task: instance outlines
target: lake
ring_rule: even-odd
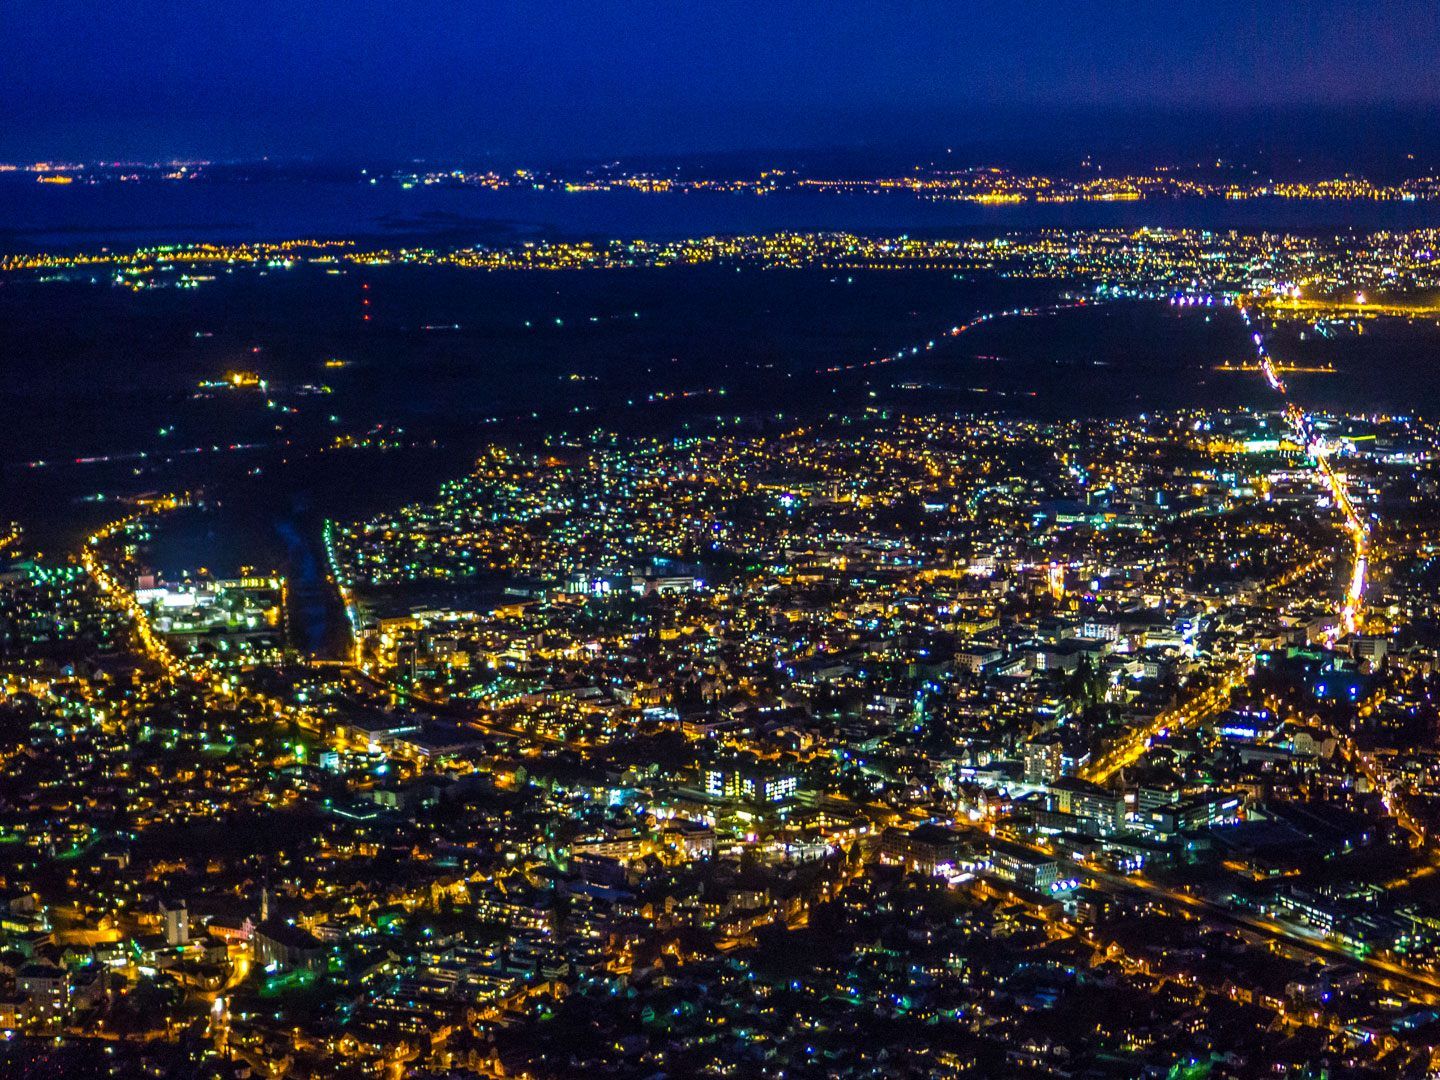
[[[1161,199],[1144,201],[994,205],[921,199],[906,193],[874,195],[788,191],[767,195],[715,192],[648,194],[636,192],[577,192],[421,186],[406,190],[396,183],[279,180],[40,184],[27,174],[0,175],[0,248],[14,251],[107,245],[129,247],[168,242],[274,240],[295,238],[440,237],[461,244],[523,236],[587,236],[659,239],[786,230],[844,230],[878,233],[1154,226],[1255,230],[1405,229],[1440,225],[1440,202],[1285,200]]]

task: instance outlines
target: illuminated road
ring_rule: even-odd
[[[377,692],[382,696],[389,694],[408,704],[419,704],[438,714],[445,714],[487,734],[552,743],[564,743],[560,738],[515,728],[462,702],[436,697],[403,687],[365,668],[361,663],[362,611],[356,592],[337,551],[333,523],[327,520],[322,533],[329,581],[336,589],[347,616],[351,641],[350,660],[309,661],[313,664],[347,668],[355,677],[356,690],[369,696]],[[958,337],[986,324],[1000,319],[1037,316],[1096,305],[1096,301],[1082,298],[1041,306],[1012,308],[981,313],[944,331],[935,339],[902,348],[891,354],[866,360],[815,368],[815,375],[833,375],[899,363],[935,349],[943,339]],[[650,393],[641,404],[711,394],[725,395],[725,389],[713,387],[700,390]]]
[[[1082,299],[1032,307],[1022,307],[982,313],[963,323],[953,326],[942,333],[941,337],[958,337],[992,321],[1005,318],[1035,316],[1094,305],[1096,301]],[[924,344],[905,347],[891,354],[866,360],[814,368],[813,374],[826,375],[867,369],[897,363],[917,357],[924,352],[934,350],[938,343],[934,338]]]
[[[1425,995],[1429,1001],[1440,994],[1440,977],[1410,968],[1373,956],[1361,956],[1339,943],[1271,919],[1236,911],[1217,902],[1169,889],[1146,878],[1132,878],[1072,863],[1080,873],[1113,890],[1138,891],[1200,915],[1233,925],[1283,943],[1287,946],[1364,969],[1376,976],[1401,982]]]
[[[1066,875],[1086,879],[1101,891],[1140,893],[1184,910],[1198,917],[1207,918],[1258,934],[1292,948],[1359,968],[1377,977],[1402,983],[1431,1001],[1440,1000],[1440,977],[1373,956],[1362,956],[1341,944],[1307,930],[1264,917],[1234,910],[1221,903],[1168,888],[1142,875],[1130,876],[1099,869],[1087,863],[1076,862],[1050,849],[1007,835],[1007,841],[1053,859],[1063,867]]]
[[[1354,505],[1346,484],[1329,462],[1329,449],[1314,434],[1310,419],[1296,404],[1288,403],[1284,414],[1299,440],[1315,460],[1317,473],[1342,515],[1354,549],[1350,579],[1339,614],[1346,633],[1356,631],[1365,591],[1369,560],[1369,531]],[[1101,783],[1142,756],[1152,739],[1168,730],[1192,726],[1228,705],[1230,691],[1243,682],[1252,668],[1237,660],[1222,669],[1218,685],[1207,688],[1175,707],[1158,714],[1150,724],[1129,734],[1122,744],[1080,771],[1081,778]],[[1288,388],[1265,347],[1263,336],[1258,330],[1251,335],[1257,357],[1256,370],[1262,372],[1269,386],[1288,399]],[[1296,566],[1293,570],[1269,583],[1265,588],[1270,591],[1287,586],[1324,563],[1324,555]],[[1252,321],[1247,308],[1239,308],[1248,327]]]
[[[1079,777],[1101,784],[1116,772],[1138,760],[1144,753],[1154,738],[1166,732],[1195,725],[1227,707],[1231,692],[1253,673],[1253,664],[1237,659],[1221,667],[1217,683],[1199,690],[1183,702],[1158,714],[1149,724],[1128,734],[1122,744],[1079,771]],[[1251,599],[1265,592],[1273,592],[1287,587],[1326,564],[1330,556],[1323,554],[1297,565],[1267,582],[1246,598]]]
[[[461,700],[435,697],[418,690],[403,687],[363,668],[343,662],[331,661],[331,665],[343,668],[355,692],[371,699],[371,704],[380,708],[387,706],[391,696],[411,708],[418,706],[433,716],[463,724],[481,733],[524,741],[528,740],[556,745],[576,745],[559,736],[518,728],[502,723],[492,714],[481,711],[475,704]]]
[[[1369,561],[1369,529],[1356,509],[1345,481],[1334,469],[1329,459],[1331,449],[1316,435],[1311,419],[1300,407],[1289,400],[1288,390],[1265,346],[1263,333],[1257,329],[1251,335],[1260,369],[1271,387],[1287,399],[1285,416],[1301,445],[1316,463],[1317,473],[1342,516],[1353,547],[1352,568],[1349,583],[1339,612],[1341,625],[1347,633],[1355,633],[1363,605]],[[1239,311],[1247,326],[1255,325],[1248,309],[1242,306]]]
[[[1330,449],[1316,433],[1311,419],[1300,407],[1289,400],[1288,389],[1265,345],[1263,333],[1257,328],[1252,335],[1259,368],[1272,388],[1286,398],[1285,417],[1300,443],[1314,460],[1317,473],[1341,515],[1353,549],[1351,571],[1340,609],[1340,625],[1347,634],[1356,632],[1363,607],[1371,553],[1370,529],[1355,506],[1346,482],[1335,470],[1330,460]],[[1377,757],[1362,750],[1348,733],[1329,725],[1324,725],[1337,740],[1350,763],[1375,786],[1386,809],[1403,828],[1424,844],[1428,839],[1425,828],[1413,815],[1397,792],[1403,785],[1396,784]],[[1259,319],[1252,320],[1249,310],[1242,306],[1239,311],[1247,326],[1254,326]],[[1360,709],[1361,717],[1374,710],[1373,703]],[[1433,867],[1425,867],[1416,873],[1428,873]]]
[[[1363,603],[1369,560],[1368,529],[1355,507],[1346,485],[1330,464],[1328,448],[1315,435],[1309,417],[1297,406],[1289,402],[1284,413],[1298,439],[1315,460],[1317,472],[1342,515],[1354,549],[1350,579],[1339,614],[1346,632],[1354,633]],[[1249,675],[1249,666],[1236,661],[1223,668],[1219,684],[1203,690],[1177,706],[1161,713],[1148,725],[1129,734],[1122,744],[1080,771],[1080,777],[1100,784],[1119,770],[1139,759],[1155,737],[1169,730],[1193,725],[1227,706],[1230,692]],[[1262,333],[1255,331],[1252,336],[1260,369],[1271,387],[1288,399],[1288,389],[1264,345]],[[1313,559],[1271,583],[1269,589],[1285,586],[1312,570],[1317,563]],[[1243,307],[1239,310],[1247,325],[1252,324],[1249,312]]]
[[[1186,728],[1200,722],[1228,705],[1231,691],[1243,682],[1250,670],[1249,666],[1235,662],[1224,669],[1219,682],[1198,692],[1182,703],[1158,714],[1151,723],[1128,734],[1122,744],[1079,771],[1081,778],[1101,784],[1116,772],[1139,759],[1149,746],[1152,739],[1167,731]]]
[[[114,571],[105,565],[97,549],[102,542],[137,521],[145,514],[170,511],[182,504],[175,496],[153,503],[148,510],[113,521],[90,536],[82,548],[80,555],[81,564],[104,594],[132,620],[144,654],[161,667],[169,678],[176,681],[189,681],[205,687],[218,696],[235,703],[246,702],[255,705],[275,718],[288,718],[317,733],[322,731],[319,720],[310,711],[241,685],[235,676],[223,677],[202,664],[193,663],[178,655],[153,627],[149,616],[131,591],[119,582]]]

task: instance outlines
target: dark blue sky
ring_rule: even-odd
[[[987,3],[886,0],[650,0],[573,2],[486,0],[0,0],[0,159],[285,156],[541,157],[848,144],[887,139],[944,144],[1061,106],[1211,110],[1356,102],[1440,103],[1440,18],[1435,1],[1199,0],[991,0]]]

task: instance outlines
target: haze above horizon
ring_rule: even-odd
[[[723,5],[503,3],[470,6],[435,2],[283,5],[261,0],[239,9],[165,2],[103,7],[78,1],[11,3],[0,58],[9,76],[0,92],[0,159],[315,156],[545,157],[707,153],[729,150],[884,144],[1068,144],[1078,140],[1154,143],[1159,154],[1244,140],[1262,126],[1257,143],[1321,146],[1326,138],[1363,142],[1371,155],[1400,153],[1433,138],[1424,108],[1440,101],[1440,25],[1430,4],[1403,2],[1377,8],[1332,0],[1261,6],[1226,0],[1201,7],[1122,2],[945,4],[923,0],[901,5],[734,2]],[[1385,125],[1343,122],[1374,106],[1402,106]]]

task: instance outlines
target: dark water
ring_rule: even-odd
[[[1157,199],[1137,202],[1005,205],[929,201],[907,194],[865,195],[792,192],[764,195],[712,192],[649,194],[630,192],[577,192],[420,186],[407,191],[396,184],[283,181],[147,182],[57,185],[39,184],[26,174],[0,175],[0,249],[26,250],[103,245],[122,247],[197,240],[267,240],[308,237],[439,235],[458,242],[491,241],[517,235],[577,235],[656,239],[797,229],[841,229],[868,232],[999,231],[1040,227],[1125,227],[1158,226],[1256,230],[1372,230],[1440,225],[1440,202]]]

